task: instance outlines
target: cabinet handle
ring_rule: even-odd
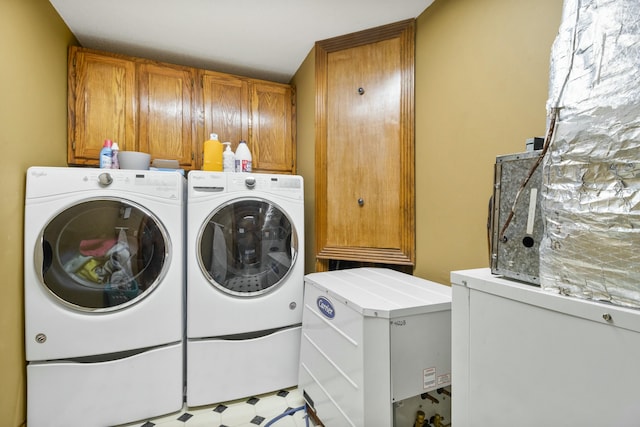
[[[359,87],[358,90],[357,89],[359,95],[364,95],[365,91],[363,87]]]
[[[361,198],[360,197],[357,201],[358,205],[362,207],[364,204],[364,200]]]

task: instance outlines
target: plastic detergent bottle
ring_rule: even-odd
[[[117,143],[118,142],[113,142],[112,147],[112,161],[111,168],[114,169],[119,169],[119,164],[118,157],[119,147]]]
[[[223,163],[222,158],[223,150],[223,146],[218,139],[218,135],[215,133],[211,133],[209,140],[204,142],[204,154],[202,170],[207,171],[223,171]]]
[[[225,149],[223,153],[223,172],[235,172],[235,155],[230,147],[231,143],[229,142],[224,142]]]
[[[110,169],[112,166],[112,140],[106,139],[103,144],[102,148],[99,155],[99,168],[105,168]]]
[[[252,158],[251,153],[245,141],[241,140],[236,150],[235,155],[235,166],[236,172],[252,172]]]

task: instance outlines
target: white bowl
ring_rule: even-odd
[[[120,169],[147,170],[149,169],[151,157],[150,154],[141,152],[131,151],[118,151],[118,161]]]

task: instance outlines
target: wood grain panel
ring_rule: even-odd
[[[211,133],[217,133],[221,142],[231,142],[231,149],[235,151],[240,140],[245,140],[253,154],[254,172],[295,173],[295,89],[289,85],[194,68],[73,46],[69,48],[68,73],[68,165],[97,165],[104,138],[118,142],[121,150],[144,151],[150,153],[153,159],[176,159],[185,170],[199,169],[202,164],[203,144]]]
[[[399,61],[399,39],[392,39],[328,54],[328,80],[327,95],[332,101],[327,107],[327,184],[331,194],[327,199],[327,246],[344,246],[401,248],[401,223],[399,191],[400,185],[400,162],[398,142],[400,138],[400,75],[397,65]]]
[[[251,85],[251,110],[250,139],[249,143],[253,156],[253,167],[257,170],[291,172],[294,167],[292,126],[293,122],[292,95],[292,88],[287,85],[267,84],[254,81]]]
[[[249,120],[248,116],[249,104],[248,84],[246,80],[221,73],[206,71],[202,73],[201,81],[203,96],[203,127],[204,131],[201,137],[202,142],[207,139],[211,133],[217,133],[221,142],[231,142],[231,148],[234,152],[240,140],[249,140]]]
[[[138,68],[139,108],[139,115],[138,150],[153,154],[153,159],[177,159],[182,167],[190,169],[195,165],[195,128],[192,118],[192,112],[194,101],[194,86],[195,73],[188,68],[161,66],[151,63],[139,63]]]
[[[78,164],[97,165],[100,150],[105,139],[117,141],[122,150],[135,149],[136,125],[135,119],[136,97],[135,63],[116,57],[107,57],[89,52],[78,52],[71,50],[69,57],[69,75],[68,160],[69,164]]]
[[[415,263],[414,136],[413,87],[414,71],[414,20],[397,23],[316,43],[316,227],[317,271],[325,270],[329,259],[411,265]]]

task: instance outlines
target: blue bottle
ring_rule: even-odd
[[[99,159],[99,167],[102,168],[111,169],[112,165],[112,140],[106,139],[100,152]]]

